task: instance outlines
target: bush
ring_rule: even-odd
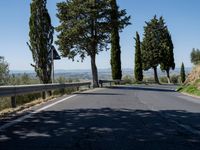
[[[160,82],[163,83],[168,83],[168,81],[167,77],[163,76],[159,78]]]
[[[148,83],[155,83],[155,81],[154,77],[147,77],[143,79],[145,80],[144,81]]]
[[[134,80],[131,76],[127,75],[122,78],[122,79],[124,82],[124,84],[133,84],[134,82]]]
[[[20,85],[35,84],[39,84],[40,83],[39,79],[31,76],[25,73],[24,74],[20,75],[22,74],[18,75],[14,75],[14,74],[10,76],[9,83],[11,85]]]
[[[0,97],[0,111],[4,109],[12,107],[11,106],[11,101],[9,97]]]
[[[171,78],[171,82],[174,84],[178,84],[180,82],[179,79],[179,75],[172,75]]]

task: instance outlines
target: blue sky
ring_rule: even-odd
[[[174,45],[174,49],[176,65],[179,68],[182,61],[184,62],[186,67],[191,67],[192,65],[190,62],[190,53],[193,48],[200,48],[200,15],[199,11],[200,1],[198,0],[129,0],[118,0],[119,7],[126,9],[128,14],[132,16],[131,23],[132,21],[132,25],[128,26],[121,34],[122,68],[133,68],[134,62],[134,48],[135,42],[132,38],[135,36],[135,32],[138,31],[142,38],[143,32],[143,26],[145,25],[145,21],[149,21],[155,14],[158,16],[163,16],[165,20],[172,35]],[[30,4],[31,0],[0,0],[0,20],[0,55],[5,57],[9,64],[11,70],[34,70],[30,65],[32,62],[32,56],[26,44],[29,38],[28,36],[29,28],[28,24],[29,20],[30,12]],[[71,60],[65,59],[60,60],[55,62],[55,69],[90,69],[90,59],[88,58],[82,63],[72,62]],[[97,60],[97,64],[98,68],[110,68],[110,51],[99,53]],[[63,0],[48,0],[47,7],[51,16],[53,26],[57,26],[59,23],[56,17],[56,3]]]

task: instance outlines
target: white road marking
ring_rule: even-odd
[[[17,119],[12,121],[12,122],[7,123],[1,126],[0,127],[0,131],[2,131],[7,128],[18,123],[23,121],[28,118],[29,118],[35,114],[36,114],[44,110],[49,108],[62,102],[72,98],[78,95],[73,95],[68,97],[67,97],[58,101],[43,107],[39,109],[34,111],[35,112],[32,112],[29,114],[21,117]]]

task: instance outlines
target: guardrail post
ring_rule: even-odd
[[[46,99],[46,92],[44,90],[42,93],[42,99]]]
[[[78,87],[76,87],[76,89],[78,92],[80,88]]]
[[[16,108],[16,96],[12,96],[11,99],[11,106],[12,108]]]
[[[103,86],[103,81],[101,80],[99,80],[100,87],[102,88]]]

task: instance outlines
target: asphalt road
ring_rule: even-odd
[[[121,86],[117,87],[97,89],[81,93],[77,93],[73,96],[69,97],[63,97],[34,108],[30,111],[10,119],[5,120],[1,120],[0,127],[0,150],[200,150],[200,99],[188,97],[174,91],[174,87],[166,86]]]

